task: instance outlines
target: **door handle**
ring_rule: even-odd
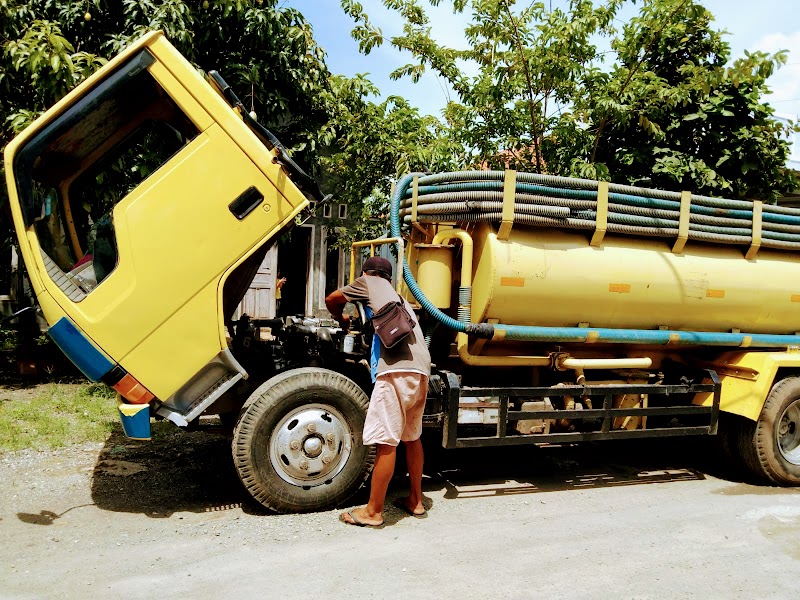
[[[228,208],[231,212],[238,220],[242,220],[256,208],[264,199],[263,194],[255,187],[251,186],[230,203]]]

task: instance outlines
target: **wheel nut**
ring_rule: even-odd
[[[309,433],[313,433],[316,432],[316,425],[313,423],[309,423],[307,427],[307,429]]]
[[[329,464],[331,461],[331,457],[326,455],[327,456],[323,456],[322,459],[323,464]]]
[[[295,440],[293,440],[292,442],[291,440],[290,446],[292,450],[297,450],[300,448],[300,444],[299,441]]]
[[[327,434],[326,439],[329,443],[333,443],[335,440],[335,435],[331,432]]]
[[[299,464],[300,469],[304,470],[308,470],[309,469],[309,465],[308,461],[304,460]]]

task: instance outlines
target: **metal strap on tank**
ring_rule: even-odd
[[[763,201],[753,201],[752,239],[750,247],[747,252],[745,258],[749,260],[754,258],[760,248],[762,239],[762,219]]]
[[[504,174],[503,193],[503,200],[502,221],[497,235],[497,239],[503,241],[508,241],[514,221],[514,204],[516,192],[516,170],[506,170]]]
[[[590,243],[591,246],[599,246],[602,242],[607,231],[608,209],[608,200],[609,186],[608,182],[598,182],[597,195],[597,205],[595,231]]]
[[[419,178],[418,176],[414,176],[412,184],[412,199],[411,222],[416,224],[418,221],[417,213],[418,211],[418,196]]]
[[[678,254],[682,253],[689,235],[690,212],[691,204],[691,191],[682,191],[680,205],[679,228],[678,238],[675,243],[672,250],[673,253]]]

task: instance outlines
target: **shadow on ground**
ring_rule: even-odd
[[[229,438],[220,426],[204,426],[196,431],[185,431],[163,421],[154,425],[152,441],[138,441],[127,439],[117,425],[99,454],[92,476],[92,499],[99,508],[112,511],[142,513],[155,518],[168,517],[175,512],[208,512],[242,506],[247,512],[263,512],[260,506],[252,500],[241,485],[232,462]]]
[[[615,441],[558,446],[489,448],[479,448],[447,451],[437,446],[436,435],[426,436],[425,490],[445,490],[444,499],[465,500],[489,496],[548,492],[591,488],[649,484],[704,479],[706,474],[736,480],[733,474],[724,470],[705,439],[666,439]],[[183,431],[166,422],[154,426],[154,439],[149,442],[131,441],[116,428],[99,454],[92,478],[92,499],[99,508],[112,511],[143,513],[154,518],[165,517],[179,511],[208,512],[240,507],[247,513],[268,514],[244,489],[233,467],[229,438],[221,427],[207,426],[198,431]],[[390,490],[390,498],[406,485],[401,452],[395,479]],[[348,505],[365,501],[367,493],[363,489]]]
[[[709,439],[662,439],[613,441],[563,445],[493,448],[473,448],[455,451],[435,450],[437,467],[428,483],[431,488],[445,487],[444,498],[461,500],[491,496],[550,492],[580,489],[664,483],[705,479],[706,475],[738,480],[735,474],[727,469],[718,457]]]

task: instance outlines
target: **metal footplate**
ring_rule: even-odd
[[[652,384],[636,384],[570,385],[550,387],[461,387],[455,373],[444,373],[447,382],[443,434],[443,447],[448,448],[555,443],[601,440],[700,435],[714,435],[717,431],[721,385],[715,370],[706,370],[707,378],[712,383],[670,385]],[[459,437],[458,409],[475,405],[461,403],[462,398],[489,397],[497,400],[490,404],[497,409],[496,433],[491,436],[472,435]],[[684,404],[657,406],[614,407],[614,398],[623,395],[638,395],[667,400],[672,396],[683,395],[683,401],[692,394],[714,392],[711,406]],[[564,405],[567,398],[590,398],[592,407],[599,406],[603,408],[528,410],[512,410],[514,404],[519,404],[520,399],[550,403],[550,398],[565,399],[557,404]],[[511,429],[512,424],[531,420],[554,422],[567,419],[577,431],[550,432],[521,434]],[[645,423],[647,417],[670,417],[652,428],[614,429],[613,422],[626,417],[639,417]],[[684,424],[679,417],[688,418],[691,424]]]

